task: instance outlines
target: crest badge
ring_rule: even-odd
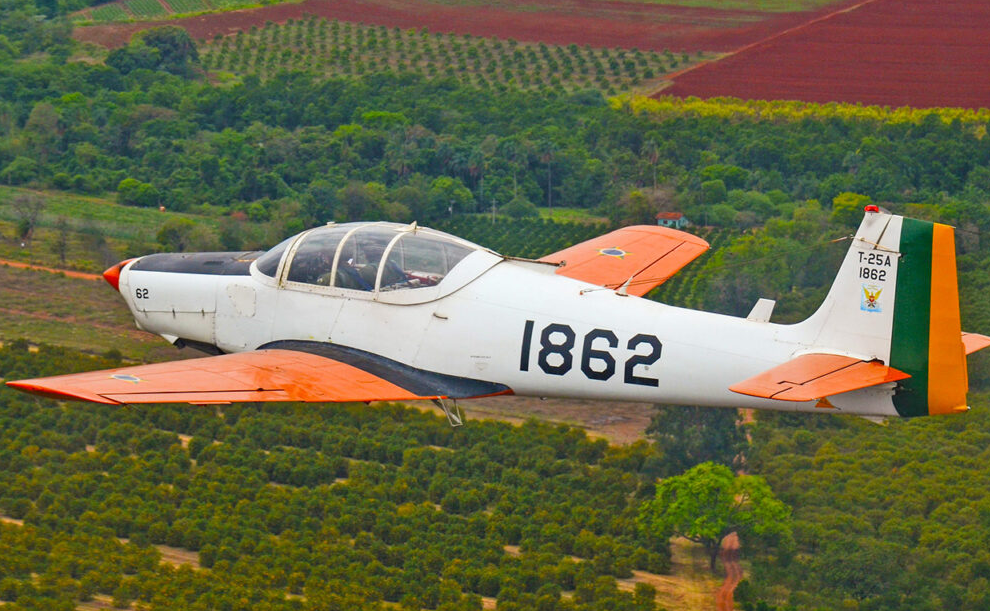
[[[867,285],[862,285],[861,306],[861,311],[880,313],[882,309],[879,299],[883,288],[875,285]]]

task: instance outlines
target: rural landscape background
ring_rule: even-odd
[[[418,221],[512,256],[538,257],[626,224],[655,222],[657,212],[682,212],[713,249],[646,298],[743,316],[761,296],[778,300],[774,322],[800,321],[821,302],[865,204],[956,226],[964,329],[990,333],[990,209],[990,83],[989,8],[985,2],[780,0],[546,1],[311,0],[259,5],[233,0],[7,0],[0,8],[0,276],[0,378],[13,379],[190,356],[137,329],[119,298],[96,274],[120,259],[157,251],[265,249],[303,228],[333,220]],[[976,355],[970,359],[970,413],[876,425],[848,417],[759,414],[740,423],[734,410],[491,399],[464,406],[472,420],[457,430],[422,405],[308,405],[124,408],[58,403],[0,389],[0,609],[714,609],[724,565],[711,574],[702,546],[646,527],[640,513],[658,484],[709,460],[760,477],[791,512],[774,532],[740,531],[743,576],[734,603],[743,609],[990,609],[990,360]]]

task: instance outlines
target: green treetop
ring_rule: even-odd
[[[728,467],[707,462],[698,465],[681,475],[658,481],[655,498],[646,502],[640,507],[639,524],[646,531],[663,536],[670,533],[704,545],[710,560],[710,568],[714,572],[716,560],[723,539],[732,532],[738,532],[741,538],[752,537],[790,537],[790,508],[774,496],[773,492],[762,477],[750,475],[734,475]]]

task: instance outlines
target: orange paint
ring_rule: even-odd
[[[324,357],[290,350],[262,350],[257,352],[242,353],[13,382],[6,384],[19,389],[53,398],[95,401],[103,403],[222,403],[240,401],[364,402],[371,401],[392,401],[443,398],[439,396],[420,396],[353,366]]]
[[[112,266],[103,272],[102,276],[115,290],[119,291],[119,280],[121,271],[129,262],[135,260],[132,258],[120,262]]]
[[[965,348],[962,339],[955,257],[954,232],[952,227],[936,223],[933,228],[929,354],[928,406],[930,414],[948,414],[966,410],[967,373],[966,368]]]
[[[964,346],[965,354],[968,355],[990,346],[990,337],[983,335],[974,333],[962,332],[962,341]]]
[[[896,369],[889,367],[878,361],[865,361],[852,357],[827,354],[805,354],[730,387],[733,392],[757,397],[799,402],[816,400],[850,391],[904,379],[911,376]],[[829,403],[819,407],[831,407]]]
[[[544,257],[540,261],[554,263],[564,263],[557,269],[557,274],[617,290],[629,281],[626,291],[629,295],[641,296],[663,283],[683,267],[707,250],[709,246],[706,241],[689,233],[658,226],[633,226],[625,227]]]

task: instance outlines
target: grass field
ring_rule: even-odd
[[[586,209],[580,208],[557,207],[551,208],[543,207],[539,209],[540,217],[549,220],[560,223],[602,224],[607,223],[609,219],[594,215]]]
[[[67,267],[56,253],[55,244],[60,233],[59,224],[64,221],[67,234],[67,263],[69,268],[100,273],[108,265],[125,256],[132,256],[156,250],[156,235],[163,224],[170,218],[180,215],[211,226],[215,221],[207,217],[119,205],[107,199],[53,191],[42,191],[0,186],[0,258],[36,263],[56,267]],[[33,240],[27,241],[25,247],[20,246],[21,240],[14,239],[17,216],[8,203],[12,198],[26,195],[44,198],[45,206],[39,219]]]
[[[137,330],[132,317],[120,296],[102,280],[88,280],[69,278],[63,275],[31,270],[16,269],[0,264],[0,339],[7,341],[20,338],[30,338],[31,342],[65,346],[92,353],[103,353],[116,348],[127,358],[134,360],[158,360],[178,358],[181,353],[158,336]]]
[[[43,191],[21,188],[0,186],[0,219],[11,220],[13,213],[4,203],[19,195],[35,195],[45,198],[45,209],[42,216],[41,226],[48,226],[48,221],[63,217],[82,223],[96,223],[104,235],[122,238],[132,238],[139,235],[146,235],[149,230],[156,230],[171,216],[188,216],[170,212],[162,212],[156,209],[119,205],[110,199],[75,194],[57,191]]]

